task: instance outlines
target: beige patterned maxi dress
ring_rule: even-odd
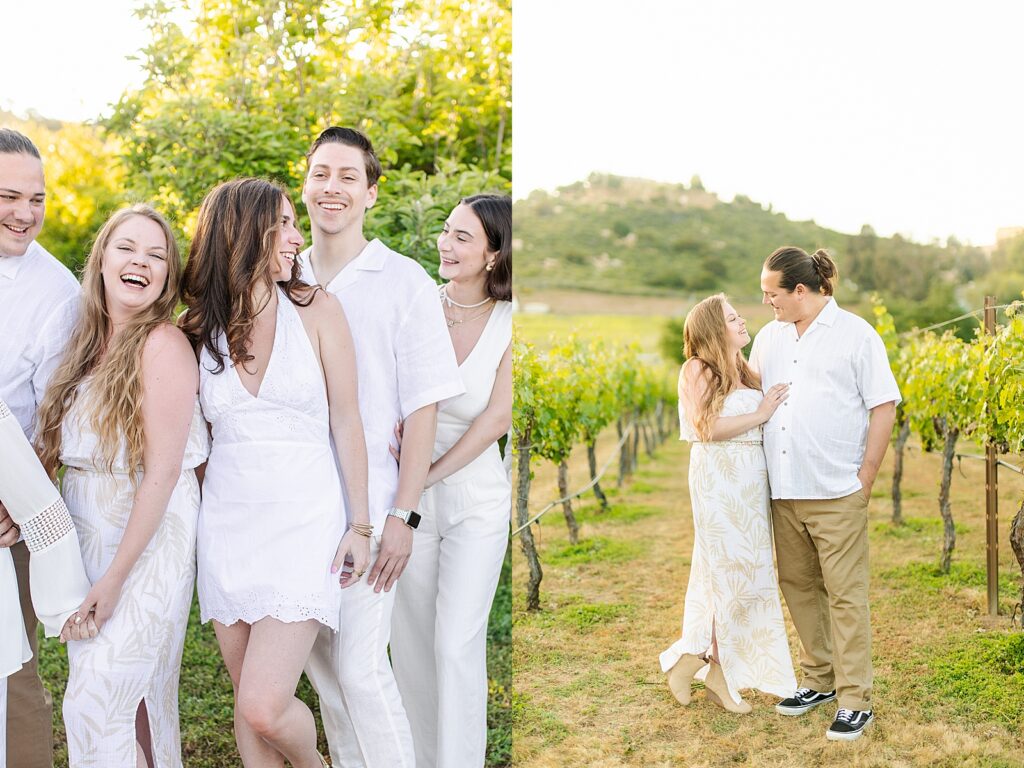
[[[689,468],[689,486],[694,522],[694,546],[684,608],[681,638],[660,655],[662,671],[669,671],[683,654],[703,655],[711,646],[712,626],[716,631],[719,659],[733,699],[738,701],[740,689],[753,688],[781,697],[792,695],[796,685],[783,618],[772,552],[769,487],[760,426],[726,441],[700,442],[690,425],[680,401],[681,439],[692,441]],[[742,415],[755,411],[763,396],[759,390],[741,389],[729,394],[723,406],[722,417]],[[696,677],[703,680],[708,670],[706,666]]]
[[[178,712],[178,683],[184,639],[195,578],[196,533],[200,494],[194,469],[206,460],[209,450],[208,431],[197,400],[180,474],[158,529],[129,574],[114,612],[96,639],[68,643],[70,673],[63,704],[70,768],[136,768],[135,727],[136,711],[141,700],[146,702],[156,768],[182,767]],[[78,534],[87,575],[94,584],[107,570],[119,545],[132,508],[134,493],[123,450],[110,473],[98,458],[97,437],[89,427],[85,385],[64,422],[61,459],[66,468],[62,490]]]

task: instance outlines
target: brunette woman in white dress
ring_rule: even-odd
[[[293,694],[320,625],[339,630],[340,588],[357,583],[369,561],[366,451],[359,412],[353,344],[341,306],[333,296],[300,282],[294,260],[303,243],[290,199],[280,186],[260,179],[240,179],[220,185],[207,195],[200,209],[185,276],[184,298],[189,307],[182,324],[199,353],[201,402],[212,431],[212,447],[205,475],[198,538],[199,598],[203,622],[212,620],[235,693],[235,737],[245,767],[281,766],[286,758],[294,768],[316,768],[324,764],[316,749],[316,732],[312,712]],[[330,443],[334,438],[350,506],[348,521],[338,470]]]
[[[485,761],[487,696],[486,635],[488,617],[507,547],[511,505],[511,485],[496,442],[511,424],[511,198],[494,195],[467,196],[450,214],[438,239],[441,277],[448,280],[439,292],[466,392],[439,405],[434,453],[420,507],[421,521],[413,540],[413,552],[398,589],[392,624],[391,652],[395,675],[411,725],[418,768],[479,768]]]
[[[181,656],[194,580],[195,535],[200,489],[193,469],[207,458],[208,439],[197,403],[198,372],[189,342],[170,320],[177,304],[181,260],[168,222],[149,206],[139,205],[115,213],[100,231],[84,268],[81,316],[40,408],[37,440],[43,465],[52,476],[64,464],[63,494],[75,525],[91,590],[77,612],[83,620],[92,612],[101,634],[94,640],[68,643],[70,673],[63,704],[70,766],[113,768],[181,766],[177,694]]]
[[[659,657],[672,692],[683,706],[690,702],[690,683],[695,676],[704,680],[708,698],[731,713],[749,713],[752,706],[739,696],[740,689],[755,688],[780,697],[790,696],[795,684],[773,561],[768,479],[760,427],[787,397],[787,386],[775,385],[762,397],[759,378],[749,367],[741,351],[750,341],[744,321],[721,293],[697,303],[684,321],[685,361],[678,379],[681,439],[692,441],[689,464],[689,486],[694,522],[694,544],[680,639]]]

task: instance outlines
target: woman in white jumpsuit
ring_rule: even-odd
[[[487,622],[508,541],[512,487],[496,441],[509,430],[511,419],[511,199],[494,195],[478,195],[464,199],[451,213],[438,240],[441,277],[450,280],[439,290],[466,393],[440,404],[433,458],[419,512],[422,518],[413,540],[413,552],[398,589],[392,625],[391,651],[395,675],[412,730],[418,768],[477,768],[485,763],[487,694],[486,641]]]

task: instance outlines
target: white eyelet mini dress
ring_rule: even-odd
[[[327,395],[322,371],[295,307],[283,292],[279,294],[275,339],[260,390],[255,398],[243,385],[227,354],[219,374],[214,359],[205,348],[200,356],[200,401],[212,431],[212,447],[204,482],[198,534],[198,591],[203,622],[213,619],[227,626],[239,620],[251,624],[268,616],[287,623],[313,619],[337,631],[340,611],[340,589],[337,576],[330,573],[331,564],[347,522],[339,475],[331,446]],[[223,333],[218,341],[220,350],[228,349]]]

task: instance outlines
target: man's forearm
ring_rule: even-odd
[[[895,419],[895,403],[890,402],[882,404],[871,409],[866,441],[865,454],[862,462],[860,474],[865,475],[873,483],[889,444],[892,430]]]
[[[394,502],[394,506],[404,509],[415,509],[418,505],[431,462],[436,429],[437,403],[416,410],[404,420],[398,486]]]

